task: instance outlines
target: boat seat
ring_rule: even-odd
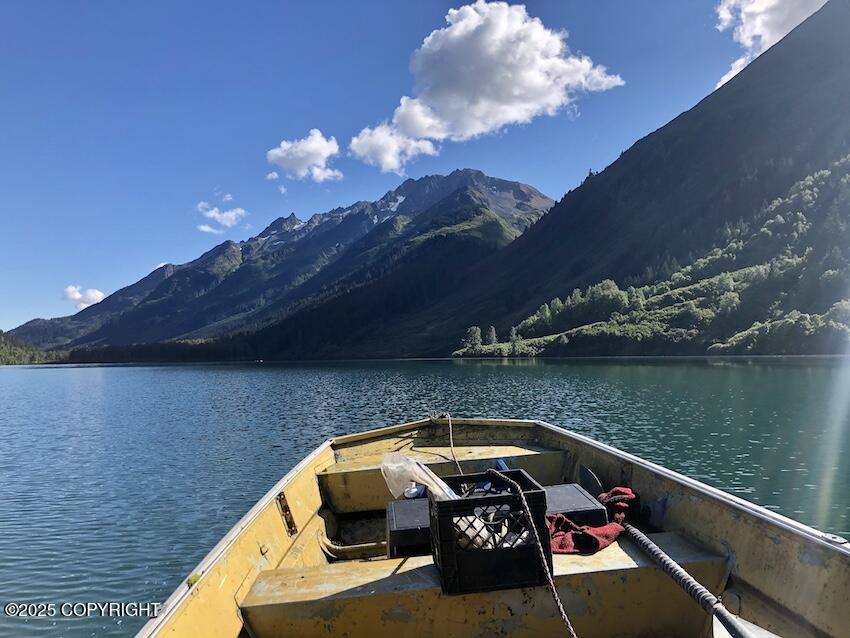
[[[338,562],[319,568],[270,570],[260,574],[240,606],[245,620],[255,637],[342,635],[352,638],[391,635],[396,637],[509,635],[514,636],[556,635],[564,632],[549,592],[545,586],[452,596],[442,595],[438,575],[430,555],[412,558]],[[555,555],[553,564],[556,586],[571,620],[581,637],[711,636],[711,622],[704,612],[665,574],[626,538],[591,556]],[[675,533],[650,534],[651,538],[712,592],[719,593],[726,579],[726,559],[691,545]]]
[[[316,474],[324,504],[335,513],[346,513],[384,510],[388,501],[393,499],[380,472],[380,467],[383,457],[389,450],[382,450],[377,453],[335,463]],[[524,469],[543,485],[562,483],[567,452],[523,443],[497,445],[491,444],[455,445],[455,454],[465,473],[482,471],[494,466],[495,459],[504,459],[511,468]],[[443,476],[457,473],[456,467],[444,444],[430,446],[425,442],[396,450],[427,465],[439,476]]]

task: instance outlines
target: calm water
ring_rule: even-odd
[[[850,478],[850,367],[815,361],[782,364],[465,362],[437,361],[280,366],[80,367],[0,368],[0,601],[161,601],[253,503],[306,453],[330,436],[421,417],[438,408],[458,415],[542,418],[630,451],[824,530],[850,536],[850,495],[844,490]],[[130,619],[12,620],[0,615],[0,636],[98,636],[130,634],[144,623]]]

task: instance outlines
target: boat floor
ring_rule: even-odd
[[[441,593],[438,573],[429,555],[410,558],[336,562],[317,568],[268,570],[259,576],[241,605],[243,616],[257,638],[284,635],[338,635],[355,636],[432,634],[439,630],[453,636],[472,636],[508,633],[519,636],[559,631],[559,620],[546,587],[527,588],[449,597]],[[556,585],[579,634],[584,637],[646,635],[671,636],[702,635],[709,620],[699,609],[628,540],[621,540],[593,556],[554,555],[553,566]],[[719,591],[726,577],[726,559],[692,545],[674,533],[653,534],[651,538],[712,591]],[[635,627],[651,627],[655,633],[633,633]]]

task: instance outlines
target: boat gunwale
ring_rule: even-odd
[[[209,570],[235,541],[244,530],[248,528],[261,513],[294,478],[318,456],[332,446],[332,439],[326,439],[299,462],[265,493],[228,531],[219,541],[181,581],[162,605],[160,614],[148,621],[136,634],[136,638],[155,636],[164,624],[205,577]],[[190,588],[187,581],[194,573],[199,575],[198,579]]]
[[[534,423],[543,428],[576,441],[582,444],[612,455],[619,459],[663,476],[705,496],[719,500],[741,511],[750,514],[793,533],[802,534],[825,546],[850,556],[850,542],[841,543],[830,540],[830,534],[817,529],[717,488],[660,465],[614,447],[597,441],[589,437],[537,419]]]

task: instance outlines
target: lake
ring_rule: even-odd
[[[0,367],[0,602],[162,601],[252,504],[306,454],[327,437],[418,418],[438,409],[455,415],[537,418],[574,430],[656,462],[825,531],[850,536],[850,497],[844,488],[850,478],[850,367],[844,359],[778,359],[753,361],[416,361],[275,365],[167,366]],[[131,634],[144,623],[134,619],[11,619],[0,615],[0,636],[103,636]]]

